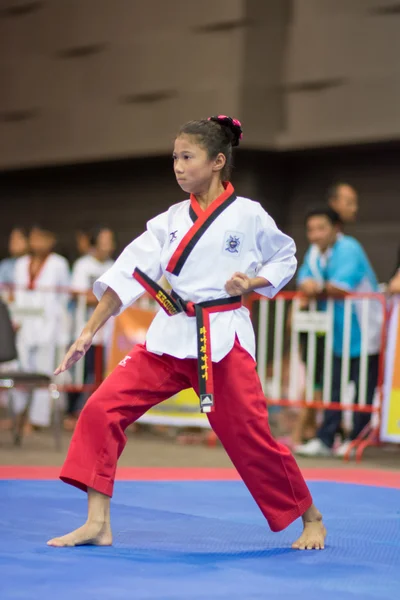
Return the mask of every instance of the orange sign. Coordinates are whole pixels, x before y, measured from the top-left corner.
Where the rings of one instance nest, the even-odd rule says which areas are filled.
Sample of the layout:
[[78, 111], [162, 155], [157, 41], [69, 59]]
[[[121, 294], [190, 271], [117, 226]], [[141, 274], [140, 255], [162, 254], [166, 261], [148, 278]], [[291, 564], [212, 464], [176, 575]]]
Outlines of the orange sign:
[[138, 343], [144, 343], [147, 331], [156, 313], [154, 310], [144, 310], [139, 308], [129, 307], [121, 314], [114, 319], [114, 327], [111, 345], [107, 367], [107, 376], [116, 366], [132, 349], [132, 347]]

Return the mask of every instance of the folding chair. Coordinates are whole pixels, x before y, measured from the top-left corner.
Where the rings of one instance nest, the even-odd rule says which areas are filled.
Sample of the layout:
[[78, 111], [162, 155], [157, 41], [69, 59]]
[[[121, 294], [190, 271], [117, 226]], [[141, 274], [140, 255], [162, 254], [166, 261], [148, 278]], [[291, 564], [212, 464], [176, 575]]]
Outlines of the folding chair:
[[[60, 400], [60, 394], [57, 387], [53, 382], [49, 375], [41, 373], [21, 371], [16, 369], [6, 370], [0, 369], [0, 390], [7, 390], [8, 394], [8, 407], [13, 424], [12, 429], [14, 444], [18, 446], [22, 443], [23, 430], [32, 402], [35, 389], [47, 387], [54, 408], [53, 421], [53, 429], [56, 449], [61, 450], [61, 424], [62, 418]], [[18, 359], [18, 356], [15, 339], [15, 333], [7, 306], [0, 298], [0, 365]], [[20, 418], [18, 418], [14, 409], [13, 389], [22, 389], [27, 392], [28, 396], [27, 405]]]

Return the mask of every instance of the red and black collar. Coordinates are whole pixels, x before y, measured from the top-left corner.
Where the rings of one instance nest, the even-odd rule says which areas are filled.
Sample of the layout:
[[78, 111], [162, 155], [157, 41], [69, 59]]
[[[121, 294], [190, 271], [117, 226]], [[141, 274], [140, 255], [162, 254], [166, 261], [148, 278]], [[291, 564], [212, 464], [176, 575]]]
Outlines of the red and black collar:
[[197, 243], [210, 226], [221, 213], [236, 200], [235, 190], [230, 182], [224, 183], [225, 190], [204, 212], [195, 197], [191, 194], [189, 212], [193, 225], [183, 238], [176, 249], [169, 262], [166, 268], [167, 271], [175, 275], [179, 275], [189, 255]]

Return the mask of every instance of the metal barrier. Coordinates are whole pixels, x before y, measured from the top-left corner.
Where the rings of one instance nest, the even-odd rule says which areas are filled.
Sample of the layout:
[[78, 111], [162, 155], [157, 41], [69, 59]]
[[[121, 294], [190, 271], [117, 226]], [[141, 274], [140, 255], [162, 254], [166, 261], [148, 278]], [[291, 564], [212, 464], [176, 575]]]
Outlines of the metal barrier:
[[[317, 308], [317, 303], [314, 299], [309, 301], [300, 293], [282, 292], [273, 300], [262, 299], [254, 293], [247, 300], [247, 304], [252, 314], [257, 336], [257, 354], [258, 372], [269, 406], [292, 407], [308, 407], [320, 410], [327, 409], [368, 413], [377, 415], [374, 425], [369, 424], [356, 440], [350, 446], [346, 459], [356, 448], [356, 459], [360, 460], [366, 447], [377, 443], [379, 436], [379, 423], [382, 400], [382, 393], [386, 323], [386, 297], [376, 293], [347, 295], [344, 300], [327, 299], [323, 310]], [[341, 374], [341, 384], [340, 403], [331, 402], [334, 323], [335, 302], [344, 302], [344, 313]], [[358, 397], [349, 401], [350, 365], [351, 355], [350, 351], [352, 311], [354, 306], [360, 315], [361, 343]], [[367, 405], [367, 371], [371, 337], [371, 320], [374, 320], [374, 327], [378, 334], [375, 344], [379, 358], [379, 370], [377, 390], [377, 401], [372, 405]], [[323, 379], [322, 403], [315, 401], [316, 353], [317, 334], [324, 334]], [[307, 335], [307, 346], [305, 388], [305, 393], [303, 399], [299, 387], [299, 376], [300, 334]], [[284, 360], [289, 355], [289, 381], [286, 395], [282, 390], [282, 368]], [[267, 374], [272, 369], [271, 381], [267, 382]], [[272, 331], [272, 340], [268, 337]]]
[[[349, 295], [342, 301], [328, 299], [323, 311], [313, 299], [304, 306], [305, 297], [298, 293], [282, 292], [273, 300], [262, 299], [256, 294], [249, 295], [244, 301], [251, 313], [256, 332], [258, 372], [269, 406], [309, 407], [320, 410], [329, 409], [375, 414], [378, 424], [368, 425], [349, 450], [356, 448], [358, 461], [366, 447], [378, 441], [383, 382], [386, 321], [386, 299], [382, 294], [365, 294]], [[8, 303], [13, 319], [20, 328], [17, 336], [23, 336], [25, 324], [46, 319], [46, 311], [33, 300], [36, 294], [52, 294], [58, 310], [57, 332], [52, 363], [48, 365], [48, 373], [52, 372], [87, 321], [91, 307], [87, 303], [87, 293], [77, 293], [64, 289], [46, 289], [24, 290], [27, 294], [19, 297], [16, 289], [0, 288], [0, 294]], [[94, 382], [86, 383], [84, 377], [84, 361], [79, 361], [74, 369], [56, 378], [58, 389], [63, 392], [92, 392], [104, 378], [103, 352], [109, 341], [103, 338], [97, 341]], [[340, 404], [331, 402], [335, 302], [344, 302], [343, 342], [341, 350], [342, 359]], [[377, 404], [367, 405], [367, 372], [371, 323], [378, 313], [382, 315], [377, 344], [379, 351], [379, 370]], [[352, 314], [354, 306], [360, 315], [361, 337], [360, 370], [358, 397], [348, 400]], [[317, 334], [324, 334], [323, 381], [322, 402], [315, 401], [315, 389], [317, 346]], [[307, 354], [305, 362], [305, 376], [304, 395], [301, 390], [299, 360], [301, 344], [300, 335], [307, 335]], [[145, 294], [134, 306], [148, 311], [154, 307], [154, 301]], [[287, 390], [283, 390], [283, 364], [289, 359], [289, 378]], [[267, 378], [268, 371], [271, 371], [271, 378]], [[40, 335], [36, 342], [40, 345]]]
[[[49, 308], [46, 304], [46, 296], [49, 295], [57, 312], [55, 328], [55, 339], [42, 341], [39, 336], [34, 341], [35, 345], [46, 351], [48, 364], [45, 372], [51, 374], [60, 362], [71, 344], [76, 340], [89, 318], [92, 307], [87, 304], [87, 292], [76, 292], [68, 288], [60, 288], [38, 287], [32, 289], [13, 286], [0, 286], [0, 296], [7, 304], [14, 324], [17, 331], [17, 346], [22, 350], [25, 334], [28, 328], [34, 324], [38, 331], [46, 327], [46, 322], [49, 318]], [[85, 384], [84, 369], [84, 360], [79, 361], [69, 372], [59, 375], [56, 380], [59, 390], [65, 392], [92, 392], [103, 381], [105, 374], [105, 357], [111, 336], [112, 322], [107, 332], [96, 333], [95, 364], [95, 377], [93, 382]], [[157, 306], [153, 299], [146, 294], [137, 301], [136, 306], [145, 309]], [[52, 345], [53, 352], [49, 352], [49, 345]], [[28, 345], [32, 343], [33, 339], [28, 339]]]
[[[37, 382], [38, 373], [47, 376], [52, 383], [44, 389], [43, 385], [31, 385], [28, 390], [26, 385], [9, 383], [3, 380], [0, 392], [1, 403], [8, 408], [15, 440], [21, 440], [23, 429], [29, 413], [29, 420], [37, 425], [48, 426], [52, 423], [57, 449], [61, 448], [61, 430], [62, 414], [67, 405], [76, 403], [76, 410], [81, 409], [87, 398], [102, 382], [106, 374], [107, 354], [109, 353], [113, 326], [112, 322], [94, 337], [94, 354], [86, 360], [81, 360], [68, 371], [53, 377], [54, 370], [61, 361], [72, 342], [76, 340], [87, 321], [94, 307], [87, 304], [87, 292], [75, 292], [71, 289], [42, 287], [37, 286], [33, 289], [19, 286], [0, 286], [0, 296], [7, 305], [16, 331], [17, 360], [0, 365], [0, 380], [2, 373], [15, 372], [23, 374], [32, 374], [32, 381]], [[154, 301], [145, 296], [140, 299], [138, 306], [148, 309]], [[70, 392], [75, 395], [67, 397]]]

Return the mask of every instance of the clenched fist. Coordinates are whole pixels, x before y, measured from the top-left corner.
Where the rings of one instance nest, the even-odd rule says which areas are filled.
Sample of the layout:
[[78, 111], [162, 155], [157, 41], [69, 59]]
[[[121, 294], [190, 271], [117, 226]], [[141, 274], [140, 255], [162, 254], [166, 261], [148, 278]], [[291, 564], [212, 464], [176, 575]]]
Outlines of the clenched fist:
[[237, 272], [225, 283], [225, 288], [229, 295], [233, 296], [237, 296], [245, 294], [257, 289], [267, 287], [271, 285], [269, 281], [263, 277], [257, 277], [251, 278], [243, 273]]
[[231, 279], [226, 282], [225, 288], [229, 295], [234, 296], [238, 296], [247, 293], [252, 290], [251, 283], [251, 279], [245, 274], [239, 272], [235, 272]]

